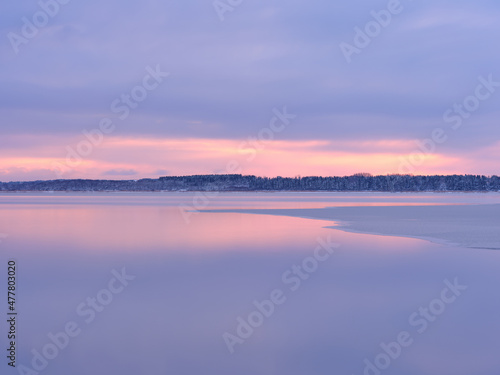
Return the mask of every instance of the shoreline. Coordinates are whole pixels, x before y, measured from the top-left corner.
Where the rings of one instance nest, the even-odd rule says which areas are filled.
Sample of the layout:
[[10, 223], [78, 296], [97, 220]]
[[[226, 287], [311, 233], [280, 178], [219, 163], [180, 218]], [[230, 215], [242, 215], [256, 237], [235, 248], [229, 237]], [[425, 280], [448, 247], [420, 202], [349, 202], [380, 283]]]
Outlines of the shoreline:
[[500, 250], [500, 204], [467, 204], [461, 205], [389, 206], [359, 206], [314, 208], [310, 209], [264, 209], [200, 210], [200, 212], [226, 212], [248, 214], [259, 214], [295, 217], [313, 220], [333, 221], [335, 225], [326, 227], [353, 233], [399, 237], [419, 239], [446, 245], [477, 249]]
[[414, 194], [500, 194], [500, 191], [469, 190], [465, 191], [455, 191], [451, 190], [447, 191], [434, 190], [422, 191], [385, 191], [363, 190], [0, 190], [0, 193], [44, 193], [48, 194], [59, 193], [208, 193], [206, 194], [215, 193], [267, 193], [265, 194], [274, 193], [331, 193], [354, 194], [358, 193], [363, 194], [405, 194], [409, 195]]

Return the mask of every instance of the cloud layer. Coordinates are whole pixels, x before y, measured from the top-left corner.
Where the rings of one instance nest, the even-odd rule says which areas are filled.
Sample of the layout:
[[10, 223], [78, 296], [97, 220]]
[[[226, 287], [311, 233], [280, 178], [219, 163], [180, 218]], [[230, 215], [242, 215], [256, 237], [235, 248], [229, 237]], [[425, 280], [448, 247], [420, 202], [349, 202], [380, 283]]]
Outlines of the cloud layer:
[[[414, 173], [443, 172], [497, 173], [493, 164], [486, 161], [497, 156], [500, 88], [496, 85], [487, 100], [472, 101], [481, 78], [500, 83], [500, 52], [495, 48], [500, 32], [500, 4], [493, 1], [440, 1], [426, 3], [408, 1], [359, 1], [354, 4], [328, 1], [245, 1], [222, 14], [217, 12], [211, 0], [106, 2], [42, 1], [38, 3], [7, 3], [0, 5], [0, 53], [2, 57], [0, 104], [1, 132], [0, 179], [31, 179], [30, 171], [41, 178], [53, 178], [51, 163], [66, 156], [66, 148], [83, 140], [82, 131], [99, 128], [101, 119], [110, 118], [116, 126], [85, 160], [107, 176], [133, 175], [141, 177], [163, 168], [175, 174], [212, 173], [227, 155], [220, 151], [227, 143], [236, 144], [261, 134], [276, 114], [272, 110], [286, 108], [297, 117], [282, 131], [274, 133], [274, 142], [287, 142], [287, 147], [307, 141], [316, 142], [314, 147], [294, 153], [298, 171], [262, 154], [261, 164], [255, 162], [248, 170], [260, 175], [318, 173], [358, 171], [397, 173], [399, 158], [420, 151], [414, 141], [430, 139], [435, 129], [444, 129], [448, 139], [426, 155], [426, 162], [416, 166]], [[132, 144], [108, 153], [115, 143], [125, 140], [167, 142], [162, 151], [138, 154]], [[156, 67], [171, 74], [153, 88], [154, 80], [144, 80]], [[210, 150], [190, 150], [188, 139], [207, 140]], [[447, 111], [462, 118], [460, 129], [452, 129], [453, 123], [442, 118]], [[348, 43], [358, 51], [346, 59], [340, 43]], [[25, 22], [35, 23], [36, 35], [27, 39]], [[72, 172], [81, 177], [96, 176], [79, 167]], [[265, 150], [281, 150], [281, 144], [271, 142]], [[182, 142], [186, 148], [171, 150], [171, 142]], [[388, 9], [396, 4], [400, 12], [387, 16]], [[324, 163], [334, 166], [342, 160], [343, 168], [323, 168]], [[126, 154], [137, 155], [137, 162], [127, 160]], [[44, 27], [42, 14], [50, 12]], [[19, 161], [9, 155], [17, 150]], [[128, 106], [128, 115], [118, 109]], [[220, 162], [211, 164], [207, 161], [220, 158]], [[155, 160], [168, 160], [160, 166]]]

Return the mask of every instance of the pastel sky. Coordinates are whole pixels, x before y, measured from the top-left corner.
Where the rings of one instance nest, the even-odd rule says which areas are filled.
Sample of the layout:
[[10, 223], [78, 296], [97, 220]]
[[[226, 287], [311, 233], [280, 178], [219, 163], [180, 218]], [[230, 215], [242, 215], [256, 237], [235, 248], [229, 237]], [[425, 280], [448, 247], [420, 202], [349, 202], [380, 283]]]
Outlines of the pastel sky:
[[134, 179], [159, 176], [234, 172], [264, 176], [347, 175], [362, 172], [373, 173], [450, 174], [454, 173], [499, 174], [500, 146], [500, 22], [500, 2], [496, 0], [389, 1], [291, 0], [129, 0], [85, 1], [68, 0], [4, 1], [0, 6], [0, 181], [66, 178]]

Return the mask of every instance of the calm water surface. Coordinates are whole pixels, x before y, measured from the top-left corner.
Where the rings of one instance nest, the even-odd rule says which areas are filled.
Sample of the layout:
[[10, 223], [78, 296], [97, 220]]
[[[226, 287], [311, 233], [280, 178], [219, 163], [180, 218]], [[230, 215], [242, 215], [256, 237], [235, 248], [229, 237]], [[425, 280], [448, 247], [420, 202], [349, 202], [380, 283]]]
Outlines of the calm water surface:
[[[475, 204], [500, 202], [498, 194], [340, 194], [316, 193], [220, 194], [207, 198], [187, 193], [117, 194], [4, 194], [0, 194], [1, 275], [5, 275], [8, 258], [15, 258], [18, 265], [18, 364], [32, 369], [33, 364], [45, 367], [40, 373], [53, 375], [162, 374], [313, 375], [317, 374], [494, 375], [500, 374], [500, 253], [438, 245], [419, 240], [348, 233], [327, 228], [333, 222], [261, 215], [185, 212], [190, 208], [304, 208], [355, 205]], [[238, 325], [257, 309], [253, 302], [268, 300], [275, 289], [281, 291], [283, 301], [244, 338], [238, 337]], [[56, 353], [51, 351], [49, 334], [63, 331], [68, 323], [77, 325], [78, 334], [60, 342]], [[340, 247], [322, 261], [310, 263], [319, 241], [337, 243]], [[441, 302], [446, 279], [468, 287], [457, 295], [445, 294], [449, 303]], [[412, 343], [398, 350], [392, 344], [404, 331]], [[239, 338], [231, 355], [223, 336], [226, 332]], [[133, 280], [109, 284], [123, 269]], [[23, 373], [7, 367], [5, 358], [0, 365], [2, 374]], [[310, 267], [300, 278], [293, 272], [294, 266]], [[7, 348], [7, 329], [2, 325], [0, 343]], [[54, 359], [40, 359], [36, 354], [44, 352]], [[384, 355], [383, 343], [394, 351]]]

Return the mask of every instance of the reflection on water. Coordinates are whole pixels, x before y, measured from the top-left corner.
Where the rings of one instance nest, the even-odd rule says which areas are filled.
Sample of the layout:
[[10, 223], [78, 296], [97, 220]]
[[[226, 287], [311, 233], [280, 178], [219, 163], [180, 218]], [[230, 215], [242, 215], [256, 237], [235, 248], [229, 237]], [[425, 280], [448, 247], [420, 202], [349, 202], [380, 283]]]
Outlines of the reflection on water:
[[[0, 198], [0, 232], [9, 236], [0, 243], [2, 265], [12, 256], [19, 262], [18, 307], [20, 311], [18, 355], [19, 364], [29, 365], [33, 357], [32, 349], [41, 351], [50, 340], [46, 334], [62, 331], [67, 322], [75, 321], [82, 330], [42, 372], [53, 375], [131, 374], [363, 374], [365, 358], [373, 360], [382, 350], [379, 344], [393, 342], [401, 331], [411, 332], [414, 341], [382, 374], [472, 374], [497, 375], [500, 364], [498, 357], [500, 296], [496, 286], [499, 282], [499, 253], [441, 246], [418, 240], [347, 233], [327, 228], [332, 222], [273, 216], [226, 213], [193, 213], [187, 223], [179, 206], [193, 206], [193, 194], [2, 194]], [[361, 194], [291, 193], [249, 194], [235, 193], [212, 196], [208, 208], [305, 208], [341, 205], [398, 204], [469, 204], [500, 201], [494, 194]], [[281, 289], [288, 299], [230, 355], [222, 336], [226, 332], [235, 333], [238, 317], [246, 318], [255, 310], [254, 301], [268, 299], [274, 289]], [[409, 316], [440, 296], [445, 280], [456, 279], [469, 287], [454, 303], [449, 305], [421, 335], [408, 321]], [[314, 254], [318, 238], [337, 243], [341, 246], [302, 281], [298, 290], [292, 292], [282, 278], [283, 274]], [[76, 309], [107, 288], [113, 271], [123, 269], [135, 278], [87, 323]]]

